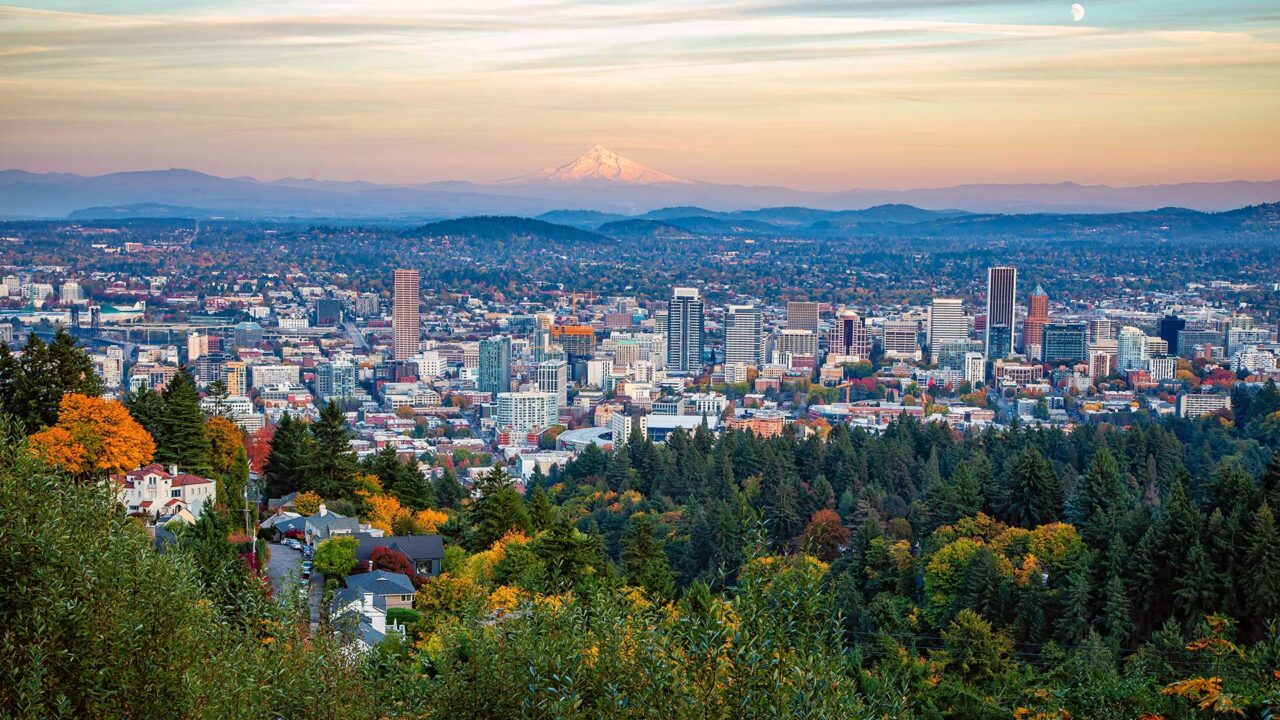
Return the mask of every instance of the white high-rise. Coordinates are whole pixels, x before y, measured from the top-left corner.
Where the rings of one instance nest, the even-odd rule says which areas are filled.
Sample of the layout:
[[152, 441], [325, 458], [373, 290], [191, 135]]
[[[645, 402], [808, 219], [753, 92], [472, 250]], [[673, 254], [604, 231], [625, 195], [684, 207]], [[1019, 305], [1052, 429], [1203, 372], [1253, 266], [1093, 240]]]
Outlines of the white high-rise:
[[762, 320], [760, 308], [750, 305], [731, 305], [727, 307], [725, 329], [725, 364], [741, 363], [758, 368], [763, 364], [761, 335], [762, 331]]
[[928, 343], [931, 353], [935, 356], [942, 347], [949, 343], [962, 343], [968, 340], [969, 332], [967, 319], [964, 314], [963, 301], [958, 298], [948, 298], [936, 297], [932, 300], [929, 316]]
[[508, 429], [518, 433], [524, 433], [536, 429], [545, 429], [557, 424], [557, 405], [555, 396], [549, 393], [539, 392], [499, 392], [496, 397], [495, 423], [499, 429]]
[[1122, 372], [1130, 370], [1146, 370], [1149, 357], [1149, 348], [1146, 334], [1139, 327], [1125, 326], [1119, 332], [1117, 339], [1117, 371]]
[[556, 359], [542, 362], [537, 367], [536, 377], [539, 391], [556, 396], [557, 407], [567, 405], [568, 371], [568, 363], [564, 360]]

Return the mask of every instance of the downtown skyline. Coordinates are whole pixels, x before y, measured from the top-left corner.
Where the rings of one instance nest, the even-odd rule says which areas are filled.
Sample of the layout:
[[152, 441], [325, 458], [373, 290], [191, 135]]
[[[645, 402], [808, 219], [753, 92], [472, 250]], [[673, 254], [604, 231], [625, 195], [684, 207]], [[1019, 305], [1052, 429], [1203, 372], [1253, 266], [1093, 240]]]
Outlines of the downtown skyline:
[[816, 189], [929, 187], [974, 182], [1074, 182], [1125, 185], [1192, 181], [1273, 180], [1280, 176], [1280, 144], [1273, 127], [1280, 108], [1280, 23], [1265, 3], [1089, 3], [1084, 20], [1075, 23], [1066, 2], [726, 2], [692, 9], [666, 0], [618, 3], [462, 2], [380, 3], [353, 12], [331, 3], [297, 1], [271, 4], [157, 1], [104, 12], [96, 4], [68, 0], [0, 6], [0, 77], [7, 100], [0, 146], [7, 167], [88, 174], [181, 166], [226, 176], [303, 177], [399, 182], [447, 180], [493, 181], [561, 163], [595, 142], [684, 179]]

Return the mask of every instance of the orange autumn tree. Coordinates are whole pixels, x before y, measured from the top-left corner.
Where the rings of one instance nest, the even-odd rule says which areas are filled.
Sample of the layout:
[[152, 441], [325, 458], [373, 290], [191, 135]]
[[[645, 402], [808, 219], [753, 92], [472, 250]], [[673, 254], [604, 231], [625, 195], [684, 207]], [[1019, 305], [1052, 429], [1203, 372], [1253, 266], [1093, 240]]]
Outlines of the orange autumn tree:
[[68, 394], [61, 399], [57, 425], [32, 435], [29, 440], [32, 451], [47, 462], [64, 469], [81, 479], [129, 471], [151, 460], [156, 449], [153, 439], [141, 425], [135, 421], [126, 408], [118, 402], [77, 394]]

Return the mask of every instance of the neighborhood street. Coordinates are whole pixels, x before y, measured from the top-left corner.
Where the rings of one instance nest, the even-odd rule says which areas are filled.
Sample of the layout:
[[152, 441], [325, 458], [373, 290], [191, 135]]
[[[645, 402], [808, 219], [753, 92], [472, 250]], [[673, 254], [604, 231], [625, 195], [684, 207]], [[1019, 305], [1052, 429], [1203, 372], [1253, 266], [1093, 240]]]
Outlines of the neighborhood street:
[[[300, 551], [292, 549], [285, 545], [272, 543], [270, 547], [270, 559], [267, 570], [275, 597], [279, 598], [284, 590], [299, 577], [302, 558]], [[318, 624], [323, 585], [318, 574], [313, 574], [309, 584], [309, 603], [311, 614], [310, 622], [313, 630]]]

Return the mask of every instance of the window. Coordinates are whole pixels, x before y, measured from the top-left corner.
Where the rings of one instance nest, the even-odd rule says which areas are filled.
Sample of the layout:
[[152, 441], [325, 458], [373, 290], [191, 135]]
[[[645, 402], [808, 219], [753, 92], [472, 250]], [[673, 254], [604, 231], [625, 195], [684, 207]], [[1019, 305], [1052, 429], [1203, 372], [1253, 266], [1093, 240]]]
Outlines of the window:
[[179, 489], [175, 489], [171, 490], [171, 497], [175, 498], [179, 498], [181, 495], [181, 490]]

